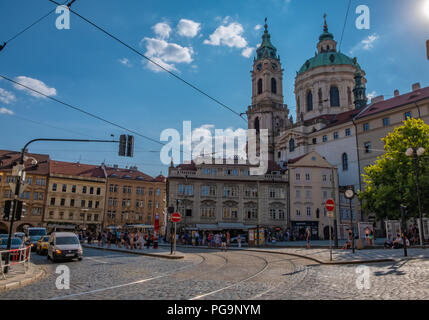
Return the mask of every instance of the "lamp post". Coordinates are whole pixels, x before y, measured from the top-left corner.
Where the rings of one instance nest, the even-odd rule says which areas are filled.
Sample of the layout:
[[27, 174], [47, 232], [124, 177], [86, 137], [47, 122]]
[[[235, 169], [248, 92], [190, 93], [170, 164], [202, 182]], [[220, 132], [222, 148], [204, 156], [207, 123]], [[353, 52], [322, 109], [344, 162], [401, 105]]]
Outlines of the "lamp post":
[[355, 249], [354, 240], [355, 236], [354, 235], [353, 218], [352, 211], [352, 199], [354, 198], [355, 194], [354, 190], [350, 189], [349, 189], [345, 191], [345, 197], [349, 200], [350, 210], [350, 220], [352, 236], [352, 252], [355, 253]]
[[419, 179], [418, 172], [418, 157], [422, 156], [425, 152], [425, 149], [422, 147], [418, 148], [408, 148], [406, 152], [405, 151], [406, 156], [411, 157], [413, 157], [413, 164], [415, 176], [415, 180], [417, 195], [418, 204], [419, 216], [419, 231], [420, 245], [424, 245], [423, 232], [423, 217], [421, 205], [420, 190], [418, 180]]

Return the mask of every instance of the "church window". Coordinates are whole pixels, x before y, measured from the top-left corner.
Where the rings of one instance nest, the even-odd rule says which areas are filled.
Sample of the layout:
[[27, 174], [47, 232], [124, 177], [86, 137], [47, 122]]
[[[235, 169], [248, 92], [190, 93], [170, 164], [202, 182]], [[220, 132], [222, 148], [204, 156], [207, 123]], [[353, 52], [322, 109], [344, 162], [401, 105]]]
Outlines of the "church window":
[[347, 87], [348, 103], [350, 105], [352, 105], [352, 95], [350, 87]]
[[347, 153], [343, 153], [342, 158], [342, 165], [343, 171], [347, 171], [348, 169], [348, 157]]
[[258, 94], [262, 94], [262, 79], [259, 79], [258, 82], [257, 87], [258, 85]]
[[272, 93], [276, 94], [277, 92], [277, 85], [276, 80], [277, 79], [273, 78], [271, 80], [271, 89]]
[[319, 87], [318, 93], [319, 105], [322, 105], [323, 103], [323, 98], [322, 91]]
[[313, 98], [312, 93], [310, 90], [307, 95], [307, 111], [312, 111], [313, 109]]
[[256, 131], [256, 133], [259, 133], [260, 131], [260, 127], [259, 118], [257, 117], [254, 122], [254, 127]]
[[291, 139], [289, 142], [289, 150], [290, 152], [294, 152], [295, 148], [295, 143], [294, 139]]
[[330, 95], [331, 107], [338, 107], [340, 106], [339, 93], [338, 87], [334, 86], [332, 86], [330, 90]]

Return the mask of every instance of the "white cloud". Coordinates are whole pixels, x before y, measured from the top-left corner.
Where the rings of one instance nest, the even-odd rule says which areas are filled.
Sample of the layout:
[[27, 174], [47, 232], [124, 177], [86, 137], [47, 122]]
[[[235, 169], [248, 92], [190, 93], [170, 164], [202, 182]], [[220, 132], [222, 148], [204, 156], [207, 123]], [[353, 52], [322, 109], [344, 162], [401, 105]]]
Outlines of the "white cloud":
[[[44, 82], [37, 79], [32, 78], [24, 76], [19, 76], [14, 79], [14, 80], [19, 83], [40, 92], [45, 95], [48, 96], [56, 96], [57, 92], [55, 88], [51, 88], [47, 86]], [[46, 97], [35, 92], [16, 84], [14, 84], [14, 88], [18, 90], [24, 91], [33, 96], [38, 98], [42, 98]]]
[[361, 41], [350, 50], [350, 54], [352, 54], [357, 51], [360, 50], [365, 50], [367, 51], [373, 48], [374, 47], [374, 43], [381, 37], [375, 33], [371, 35]]
[[[155, 57], [151, 57], [151, 60], [155, 62], [161, 66], [169, 71], [172, 71], [179, 72], [179, 70], [175, 68], [174, 64], [169, 64], [164, 62], [161, 58]], [[142, 60], [143, 63], [146, 63], [147, 68], [155, 72], [160, 72], [164, 71], [164, 70], [153, 63], [150, 63], [152, 62], [146, 60]]]
[[170, 26], [166, 23], [161, 22], [159, 23], [158, 23], [152, 27], [156, 35], [161, 39], [168, 39], [172, 30]]
[[2, 102], [6, 104], [9, 104], [17, 100], [14, 94], [13, 93], [6, 90], [2, 88], [0, 88], [0, 102]]
[[192, 38], [196, 36], [200, 30], [201, 28], [201, 24], [187, 19], [181, 19], [178, 24], [177, 26], [179, 35]]
[[255, 26], [254, 29], [256, 31], [260, 30], [262, 27], [263, 26], [259, 24]]
[[221, 25], [209, 36], [209, 40], [204, 40], [204, 44], [207, 44], [215, 46], [225, 45], [225, 46], [237, 48], [247, 48], [247, 43], [246, 39], [242, 36], [244, 32], [244, 28], [240, 23], [233, 22], [228, 25]]
[[248, 47], [243, 50], [242, 51], [242, 56], [243, 56], [247, 58], [251, 57], [251, 56], [253, 52], [254, 48], [250, 47]]
[[[175, 63], [186, 63], [188, 64], [192, 62], [193, 48], [191, 47], [183, 47], [175, 43], [169, 43], [165, 40], [153, 38], [149, 38], [145, 37], [143, 40], [146, 46], [146, 55], [153, 60], [161, 65], [167, 69], [171, 71], [178, 71], [174, 64]], [[147, 62], [148, 68], [154, 71], [161, 71], [161, 69], [155, 65], [148, 61]]]
[[133, 66], [132, 65], [128, 59], [127, 58], [123, 58], [118, 60], [122, 65], [129, 67]]
[[2, 107], [0, 109], [0, 114], [13, 115], [14, 113], [12, 110]]
[[368, 99], [372, 99], [376, 97], [377, 95], [376, 91], [373, 91], [369, 93], [368, 92], [367, 97]]

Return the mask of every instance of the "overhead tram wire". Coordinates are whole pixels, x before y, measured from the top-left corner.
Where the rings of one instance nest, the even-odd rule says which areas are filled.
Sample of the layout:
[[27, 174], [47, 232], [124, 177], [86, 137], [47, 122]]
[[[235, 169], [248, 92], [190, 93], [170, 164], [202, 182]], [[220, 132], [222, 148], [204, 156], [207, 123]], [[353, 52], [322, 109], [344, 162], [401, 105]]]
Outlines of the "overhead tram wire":
[[[69, 7], [70, 12], [77, 16], [86, 22], [105, 34], [137, 54], [168, 73], [172, 76], [189, 86], [201, 94], [205, 96], [221, 106], [226, 109], [238, 116], [242, 119], [247, 122], [247, 121], [242, 115], [223, 103], [217, 99], [213, 97], [201, 89], [181, 77], [145, 55], [135, 48], [121, 40], [101, 27], [97, 25], [91, 21], [70, 8]], [[53, 0], [47, 0], [57, 5], [61, 5], [59, 3]]]
[[[8, 40], [4, 42], [3, 41], [2, 49], [9, 43], [17, 38], [31, 28], [43, 20], [51, 14], [57, 9], [55, 8], [54, 8], [44, 15], [22, 30], [13, 36]], [[68, 1], [66, 1], [61, 5], [63, 5]]]
[[351, 1], [353, 0], [349, 0], [348, 6], [346, 14], [344, 23], [342, 32], [340, 41], [339, 50], [340, 52], [341, 50], [341, 48], [344, 34], [346, 25], [347, 23], [349, 13], [351, 5]]

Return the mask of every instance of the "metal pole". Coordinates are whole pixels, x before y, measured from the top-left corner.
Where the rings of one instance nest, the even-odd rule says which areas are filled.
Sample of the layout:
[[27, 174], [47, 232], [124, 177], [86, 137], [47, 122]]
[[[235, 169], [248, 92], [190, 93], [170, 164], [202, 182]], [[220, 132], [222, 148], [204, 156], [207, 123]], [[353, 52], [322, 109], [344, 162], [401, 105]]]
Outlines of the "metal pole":
[[424, 243], [423, 234], [423, 216], [421, 207], [420, 190], [418, 182], [418, 170], [417, 157], [417, 153], [416, 149], [414, 149], [413, 154], [413, 161], [415, 172], [415, 177], [417, 193], [418, 204], [419, 214], [419, 232], [420, 244], [422, 247]]
[[352, 239], [352, 252], [355, 253], [355, 249], [354, 240], [355, 236], [354, 235], [353, 218], [352, 211], [352, 199], [354, 198], [350, 198], [349, 200], [350, 208], [350, 221], [351, 225]]
[[329, 233], [330, 243], [329, 241], [330, 245], [330, 261], [332, 261], [332, 232], [331, 227], [332, 221], [330, 218], [329, 225]]
[[402, 235], [404, 251], [404, 256], [407, 257], [407, 249], [405, 236], [406, 226], [406, 217], [405, 213], [406, 207], [405, 208], [402, 204], [401, 206], [401, 210], [402, 224]]
[[176, 251], [176, 224], [178, 223], [174, 222], [174, 236], [173, 240], [174, 244], [174, 254]]

